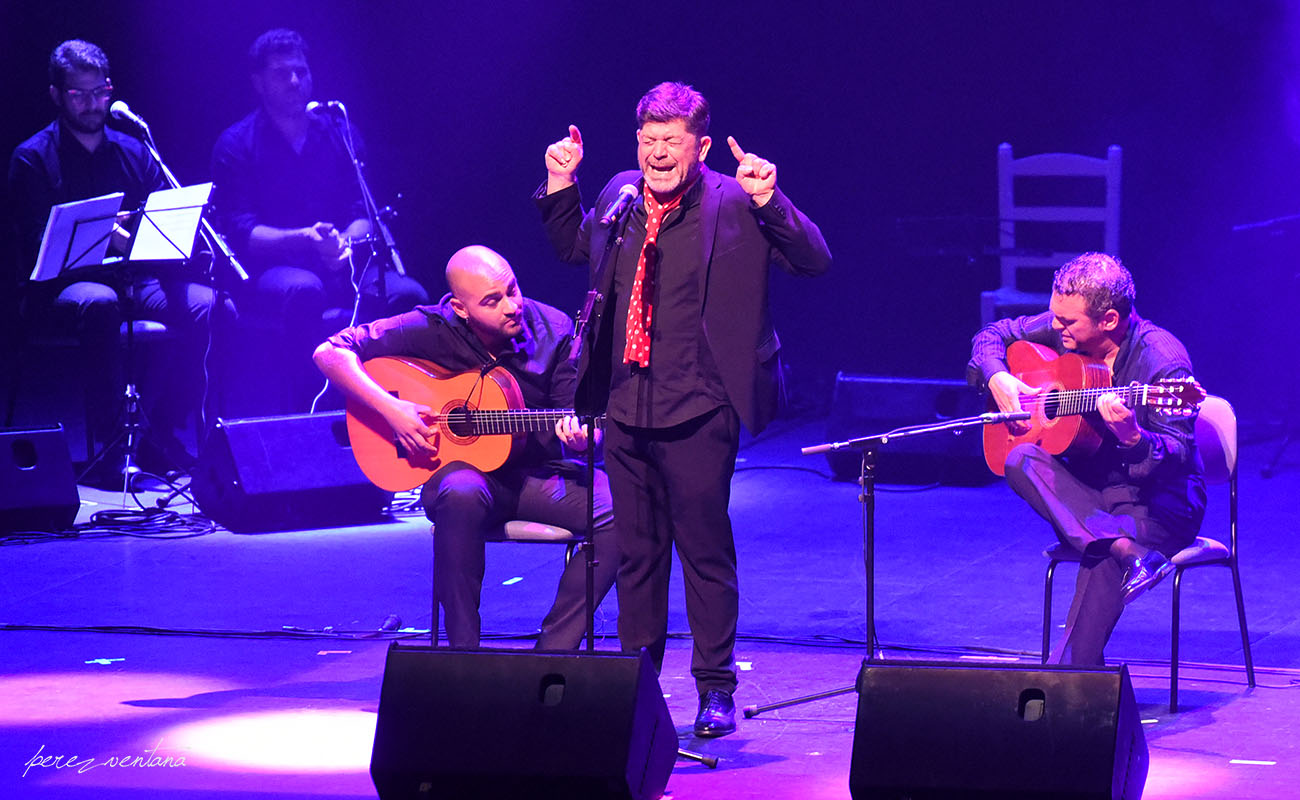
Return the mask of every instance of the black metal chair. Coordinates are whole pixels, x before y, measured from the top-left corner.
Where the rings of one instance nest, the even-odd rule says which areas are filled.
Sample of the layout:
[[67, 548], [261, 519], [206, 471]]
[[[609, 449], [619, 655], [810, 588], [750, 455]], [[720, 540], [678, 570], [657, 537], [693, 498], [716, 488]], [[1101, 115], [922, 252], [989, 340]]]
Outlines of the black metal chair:
[[[1239, 626], [1249, 687], [1257, 686], [1245, 614], [1238, 560], [1238, 456], [1237, 421], [1231, 405], [1222, 398], [1210, 395], [1201, 405], [1195, 423], [1195, 441], [1204, 465], [1207, 485], [1228, 484], [1228, 542], [1199, 535], [1193, 544], [1174, 555], [1170, 560], [1174, 564], [1171, 632], [1170, 711], [1175, 714], [1178, 709], [1179, 647], [1182, 579], [1185, 571], [1196, 567], [1213, 566], [1227, 567], [1231, 571]], [[1043, 552], [1049, 558], [1044, 587], [1044, 610], [1042, 636], [1042, 661], [1046, 664], [1050, 643], [1052, 608], [1052, 589], [1055, 570], [1059, 564], [1080, 561], [1082, 556], [1076, 549], [1057, 542]]]

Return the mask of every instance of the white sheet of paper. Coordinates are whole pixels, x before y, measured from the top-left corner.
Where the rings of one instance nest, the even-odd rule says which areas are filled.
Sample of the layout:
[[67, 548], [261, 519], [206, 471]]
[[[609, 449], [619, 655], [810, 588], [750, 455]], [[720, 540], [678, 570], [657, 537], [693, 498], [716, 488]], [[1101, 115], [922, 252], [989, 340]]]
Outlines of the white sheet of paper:
[[182, 260], [190, 258], [203, 211], [214, 185], [210, 182], [180, 188], [156, 191], [148, 197], [132, 244], [129, 260], [136, 261]]
[[54, 279], [65, 269], [100, 265], [104, 260], [113, 227], [125, 194], [118, 192], [111, 194], [53, 206], [47, 221], [36, 263], [30, 277], [33, 282]]

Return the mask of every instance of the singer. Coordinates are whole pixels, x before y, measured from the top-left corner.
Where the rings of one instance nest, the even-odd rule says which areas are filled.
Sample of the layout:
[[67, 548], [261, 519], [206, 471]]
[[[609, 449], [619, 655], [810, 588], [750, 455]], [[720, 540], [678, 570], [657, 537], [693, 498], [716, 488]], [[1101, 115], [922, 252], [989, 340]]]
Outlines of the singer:
[[[203, 394], [202, 371], [209, 321], [219, 330], [230, 328], [236, 314], [232, 302], [219, 303], [211, 287], [179, 277], [175, 269], [159, 272], [135, 264], [131, 269], [87, 267], [67, 271], [52, 280], [36, 283], [27, 280], [36, 261], [46, 221], [53, 205], [123, 191], [123, 211], [138, 209], [152, 191], [168, 188], [162, 171], [141, 142], [133, 136], [104, 127], [114, 88], [107, 56], [96, 44], [72, 39], [57, 46], [49, 57], [50, 97], [58, 113], [56, 120], [14, 149], [9, 168], [9, 189], [22, 258], [7, 287], [17, 289], [24, 328], [37, 334], [76, 337], [79, 342], [88, 399], [88, 425], [95, 442], [103, 444], [115, 439], [115, 422], [121, 407], [123, 381], [119, 331], [128, 294], [133, 296], [132, 318], [162, 321], [179, 334], [183, 352], [167, 365], [173, 381], [141, 390], [152, 426], [138, 455], [146, 471], [161, 473], [191, 466], [194, 459], [175, 434], [197, 410]], [[86, 484], [121, 488], [123, 461], [111, 452], [98, 462], [96, 472], [82, 478]], [[124, 217], [121, 231], [114, 236], [109, 255], [123, 255], [138, 220]]]
[[[1200, 461], [1194, 449], [1192, 418], [1161, 416], [1145, 406], [1130, 410], [1112, 392], [1098, 397], [1097, 408], [1105, 428], [1102, 444], [1093, 455], [1050, 456], [1038, 445], [1021, 443], [1007, 454], [1005, 474], [1009, 485], [1051, 524], [1060, 541], [1084, 554], [1063, 638], [1051, 655], [1052, 664], [1104, 665], [1104, 647], [1125, 606], [1174, 569], [1166, 557], [1193, 543], [1204, 514], [1206, 494]], [[1054, 277], [1049, 310], [1037, 315], [995, 321], [975, 334], [967, 373], [972, 383], [986, 385], [1001, 411], [1021, 411], [1019, 396], [1038, 392], [1009, 373], [1005, 354], [1011, 341], [1025, 340], [1045, 345], [1060, 353], [1070, 351], [1102, 361], [1112, 372], [1111, 386], [1193, 376], [1191, 362], [1183, 345], [1173, 334], [1140, 317], [1134, 308], [1135, 289], [1132, 276], [1116, 257], [1088, 252], [1060, 266]], [[1010, 422], [1016, 433], [1029, 423]]]
[[[618, 581], [620, 643], [627, 653], [647, 647], [661, 668], [666, 640], [671, 552], [676, 545], [686, 586], [686, 609], [694, 643], [691, 669], [701, 701], [694, 727], [697, 736], [722, 736], [735, 730], [733, 692], [737, 684], [733, 654], [739, 600], [734, 542], [728, 510], [730, 484], [738, 449], [740, 423], [756, 434], [774, 417], [780, 392], [779, 344], [768, 309], [768, 270], [773, 263], [793, 275], [817, 275], [828, 270], [831, 256], [819, 230], [776, 186], [776, 166], [727, 139], [736, 164], [735, 178], [710, 171], [703, 163], [710, 149], [708, 102], [701, 93], [682, 83], [661, 83], [642, 97], [636, 108], [638, 170], [619, 173], [599, 192], [594, 209], [583, 212], [575, 175], [585, 146], [577, 126], [545, 151], [546, 183], [535, 195], [550, 239], [561, 260], [578, 264], [597, 261], [610, 237], [620, 238], [607, 269], [594, 279], [603, 299], [593, 313], [595, 347], [582, 349], [577, 404], [608, 413], [606, 463], [613, 495], [616, 533], [625, 558]], [[640, 193], [622, 222], [605, 229], [596, 224], [622, 185], [631, 183]]]
[[[260, 107], [222, 133], [213, 150], [214, 203], [220, 229], [253, 278], [252, 295], [240, 304], [275, 333], [277, 368], [272, 371], [286, 379], [277, 407], [258, 409], [265, 413], [307, 410], [320, 381], [309, 361], [314, 346], [329, 334], [348, 324], [355, 296], [352, 280], [360, 282], [360, 323], [429, 302], [425, 289], [412, 278], [386, 274], [386, 298], [378, 297], [377, 270], [362, 257], [354, 259], [350, 241], [368, 236], [370, 229], [355, 171], [326, 105], [314, 114], [306, 110], [314, 92], [306, 41], [295, 31], [276, 29], [262, 34], [250, 47], [248, 68]], [[349, 129], [359, 149], [364, 150], [357, 130]]]

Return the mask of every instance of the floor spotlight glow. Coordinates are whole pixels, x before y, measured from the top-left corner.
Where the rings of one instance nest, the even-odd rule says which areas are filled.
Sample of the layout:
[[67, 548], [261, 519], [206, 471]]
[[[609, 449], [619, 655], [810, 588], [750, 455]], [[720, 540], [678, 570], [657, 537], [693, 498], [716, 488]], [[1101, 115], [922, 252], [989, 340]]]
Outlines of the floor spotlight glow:
[[21, 726], [47, 727], [52, 724], [139, 718], [173, 712], [187, 707], [196, 696], [236, 689], [235, 684], [213, 678], [154, 672], [125, 672], [104, 670], [98, 667], [82, 671], [0, 676], [0, 726], [12, 727]]
[[165, 737], [172, 746], [193, 754], [194, 761], [210, 768], [225, 766], [242, 771], [256, 770], [270, 772], [353, 772], [368, 769], [377, 717], [376, 713], [353, 709], [297, 709], [285, 711], [248, 713], [214, 718], [178, 727], [166, 732]]

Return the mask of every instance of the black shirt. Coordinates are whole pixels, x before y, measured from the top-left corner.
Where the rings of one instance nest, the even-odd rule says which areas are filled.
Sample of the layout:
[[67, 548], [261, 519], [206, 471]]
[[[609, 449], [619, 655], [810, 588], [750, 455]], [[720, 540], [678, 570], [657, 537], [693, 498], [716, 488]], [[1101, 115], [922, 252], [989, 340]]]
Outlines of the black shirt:
[[[453, 372], [476, 370], [493, 363], [503, 366], [518, 382], [526, 407], [534, 409], [573, 408], [577, 369], [569, 359], [574, 324], [569, 317], [553, 307], [525, 298], [523, 306], [523, 333], [513, 340], [513, 349], [494, 357], [467, 325], [451, 308], [448, 294], [437, 306], [418, 306], [410, 312], [344, 330], [328, 339], [333, 345], [354, 351], [363, 361], [377, 356], [402, 356], [428, 359]], [[562, 456], [554, 431], [531, 434], [523, 453], [511, 463], [512, 467], [534, 465]]]
[[10, 197], [21, 246], [22, 261], [19, 266], [27, 270], [12, 284], [24, 282], [35, 264], [50, 209], [55, 205], [124, 191], [123, 210], [133, 210], [141, 206], [151, 192], [168, 187], [164, 175], [145, 147], [138, 139], [106, 127], [103, 140], [93, 152], [88, 150], [56, 120], [17, 147], [11, 157], [8, 174]]
[[[296, 152], [263, 109], [258, 109], [222, 133], [214, 147], [211, 170], [214, 182], [213, 203], [221, 231], [238, 255], [259, 270], [273, 265], [251, 257], [248, 251], [249, 234], [258, 224], [278, 228], [300, 228], [319, 222], [331, 223], [340, 230], [366, 215], [354, 168], [334, 122], [324, 117], [310, 115], [307, 135], [301, 152]], [[360, 158], [365, 150], [355, 129], [350, 129]]]
[[697, 179], [684, 195], [681, 205], [665, 216], [655, 243], [661, 250], [653, 287], [653, 312], [649, 369], [623, 362], [628, 306], [642, 244], [645, 240], [647, 215], [642, 198], [636, 199], [614, 262], [613, 303], [609, 307], [614, 315], [610, 393], [607, 414], [616, 421], [633, 426], [661, 428], [681, 424], [729, 402], [704, 332], [703, 323], [705, 265], [702, 255], [700, 208], [702, 182]]
[[[1095, 426], [1103, 434], [1102, 444], [1095, 454], [1065, 456], [1070, 472], [1100, 492], [1108, 509], [1131, 503], [1149, 506], [1151, 517], [1171, 531], [1196, 533], [1200, 526], [1207, 501], [1202, 466], [1195, 449], [1192, 418], [1163, 415], [1143, 405], [1136, 410], [1137, 419], [1144, 431], [1141, 442], [1132, 447], [1122, 447], [1103, 423]], [[1191, 361], [1182, 343], [1168, 331], [1142, 318], [1134, 310], [1129, 316], [1129, 325], [1113, 364], [1112, 385], [1151, 384], [1164, 378], [1193, 377]], [[1052, 325], [1051, 311], [1032, 316], [999, 320], [985, 327], [975, 335], [967, 371], [970, 382], [982, 385], [996, 372], [1006, 370], [1006, 346], [1014, 340], [1026, 340], [1048, 346], [1060, 354], [1067, 352]]]

